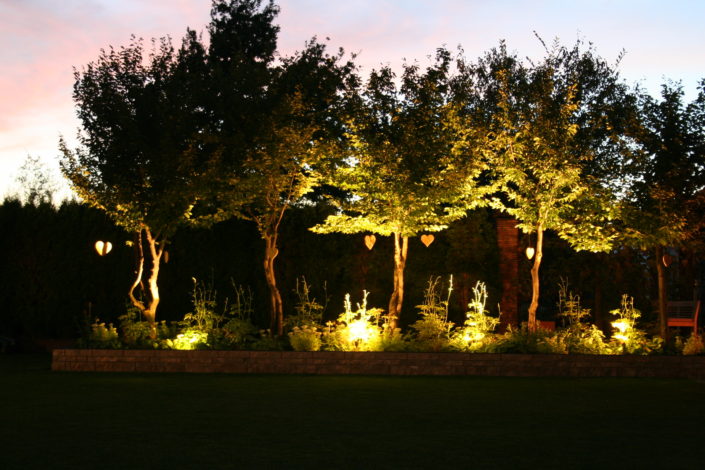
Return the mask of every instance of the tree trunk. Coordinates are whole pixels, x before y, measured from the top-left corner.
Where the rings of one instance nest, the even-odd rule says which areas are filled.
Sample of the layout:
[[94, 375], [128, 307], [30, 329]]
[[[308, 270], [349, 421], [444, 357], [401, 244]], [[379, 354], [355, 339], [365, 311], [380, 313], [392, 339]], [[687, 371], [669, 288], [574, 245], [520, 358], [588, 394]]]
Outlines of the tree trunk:
[[264, 270], [267, 283], [270, 293], [270, 329], [278, 336], [283, 336], [283, 304], [280, 293], [276, 284], [275, 267], [274, 262], [279, 252], [277, 246], [277, 233], [273, 234], [265, 234], [264, 238], [265, 242], [265, 249]]
[[394, 243], [394, 289], [389, 304], [389, 311], [388, 309], [390, 327], [393, 329], [397, 327], [402, 307], [404, 291], [404, 272], [408, 250], [408, 237], [402, 236], [398, 233], [393, 233]]
[[539, 270], [542, 259], [543, 231], [543, 228], [540, 223], [537, 228], [537, 236], [534, 262], [531, 270], [532, 286], [532, 298], [528, 312], [529, 316], [528, 321], [530, 331], [536, 331], [537, 327], [537, 322], [536, 315], [539, 303], [539, 294], [540, 290], [539, 275]]
[[[151, 339], [156, 339], [157, 335], [156, 326], [156, 313], [160, 298], [158, 286], [158, 278], [161, 258], [164, 248], [165, 240], [159, 241], [153, 235], [150, 229], [145, 227], [141, 229], [136, 238], [137, 251], [138, 255], [138, 265], [135, 279], [128, 293], [129, 298], [132, 304], [139, 309], [149, 323], [150, 327], [150, 335]], [[145, 259], [143, 243], [142, 232], [144, 232], [146, 237], [152, 264], [152, 268], [148, 280], [149, 289], [145, 294], [145, 301], [137, 299], [134, 294], [136, 287], [141, 284], [144, 273], [144, 263]]]
[[666, 280], [665, 267], [663, 263], [663, 247], [657, 246], [655, 250], [658, 287], [658, 304], [659, 326], [660, 334], [664, 341], [668, 341], [667, 310], [666, 301], [667, 303]]

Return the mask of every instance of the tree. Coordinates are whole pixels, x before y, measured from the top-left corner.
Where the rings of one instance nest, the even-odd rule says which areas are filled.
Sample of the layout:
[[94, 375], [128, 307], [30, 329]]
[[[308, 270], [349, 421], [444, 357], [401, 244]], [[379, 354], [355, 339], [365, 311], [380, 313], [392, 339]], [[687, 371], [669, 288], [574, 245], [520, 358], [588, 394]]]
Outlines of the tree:
[[323, 149], [327, 140], [334, 139], [338, 133], [338, 116], [343, 92], [349, 80], [355, 81], [353, 62], [344, 62], [342, 49], [337, 55], [327, 55], [326, 46], [313, 39], [303, 51], [282, 59], [281, 64], [271, 69], [269, 83], [258, 110], [250, 117], [260, 126], [251, 136], [241, 160], [230, 161], [230, 170], [225, 172], [224, 185], [219, 187], [218, 206], [220, 213], [254, 221], [265, 244], [263, 267], [270, 294], [270, 330], [277, 335], [283, 335], [283, 304], [276, 278], [275, 261], [279, 253], [279, 229], [286, 211], [301, 202], [304, 195], [310, 192], [318, 182], [321, 168], [329, 156]]
[[695, 235], [702, 224], [702, 212], [699, 207], [705, 182], [705, 124], [702, 111], [705, 100], [704, 81], [698, 96], [692, 103], [685, 105], [682, 85], [665, 83], [662, 87], [660, 101], [644, 93], [640, 94], [641, 131], [638, 137], [639, 148], [642, 152], [639, 164], [632, 173], [632, 183], [625, 199], [624, 222], [626, 226], [623, 237], [625, 243], [644, 249], [652, 249], [657, 273], [658, 287], [658, 303], [660, 334], [666, 340], [668, 336], [666, 303], [667, 299], [666, 274], [663, 259], [666, 247], [671, 246], [685, 247], [689, 239], [696, 239]]
[[487, 143], [488, 155], [494, 175], [501, 184], [501, 193], [493, 198], [493, 206], [506, 212], [518, 220], [518, 227], [525, 233], [536, 233], [536, 244], [532, 270], [532, 298], [529, 310], [529, 327], [535, 330], [540, 288], [539, 272], [543, 255], [543, 239], [546, 230], [552, 230], [578, 250], [606, 251], [616, 237], [610, 223], [615, 216], [616, 202], [608, 181], [601, 178], [593, 163], [599, 157], [605, 159], [627, 147], [617, 131], [626, 115], [617, 108], [623, 104], [624, 88], [619, 85], [618, 74], [589, 49], [584, 52], [579, 41], [573, 48], [560, 47], [556, 42], [541, 63], [525, 65], [507, 55], [503, 48], [494, 51], [481, 62], [475, 75], [487, 81], [487, 93], [494, 95], [488, 102], [494, 102], [497, 110], [490, 118]]
[[[129, 46], [101, 51], [100, 58], [75, 72], [74, 97], [82, 127], [78, 135], [79, 147], [72, 151], [61, 139], [62, 170], [81, 199], [89, 205], [103, 210], [119, 225], [135, 235], [135, 246], [138, 256], [136, 275], [128, 293], [131, 303], [140, 310], [151, 325], [152, 337], [156, 335], [156, 313], [160, 298], [157, 281], [162, 257], [169, 239], [179, 226], [196, 222], [193, 212], [207, 183], [211, 159], [215, 153], [210, 142], [209, 121], [202, 99], [208, 78], [205, 50], [194, 31], [188, 31], [180, 48], [175, 50], [169, 39], [153, 40], [152, 52], [145, 54], [142, 40], [133, 39]], [[145, 250], [151, 264], [143, 299], [135, 295], [136, 288], [142, 285], [145, 268]]]
[[19, 198], [23, 203], [31, 205], [37, 206], [43, 203], [52, 203], [54, 199], [54, 195], [58, 189], [58, 184], [54, 179], [46, 166], [39, 157], [35, 157], [28, 155], [23, 163], [15, 180], [20, 187]]
[[450, 222], [463, 216], [468, 209], [481, 205], [484, 192], [476, 183], [476, 178], [485, 167], [471, 153], [472, 143], [461, 121], [458, 104], [453, 101], [450, 71], [451, 55], [446, 49], [439, 49], [435, 63], [422, 72], [418, 65], [405, 64], [399, 88], [395, 83], [396, 77], [389, 67], [372, 72], [367, 83], [352, 108], [352, 114], [347, 123], [346, 138], [336, 150], [346, 164], [337, 168], [329, 177], [330, 183], [349, 193], [350, 197], [337, 202], [341, 212], [328, 217], [324, 223], [312, 228], [317, 233], [354, 233], [369, 232], [384, 236], [392, 236], [394, 241], [394, 283], [388, 311], [390, 324], [395, 327], [401, 312], [404, 293], [404, 271], [407, 259], [409, 238], [425, 232], [435, 232], [445, 229]]

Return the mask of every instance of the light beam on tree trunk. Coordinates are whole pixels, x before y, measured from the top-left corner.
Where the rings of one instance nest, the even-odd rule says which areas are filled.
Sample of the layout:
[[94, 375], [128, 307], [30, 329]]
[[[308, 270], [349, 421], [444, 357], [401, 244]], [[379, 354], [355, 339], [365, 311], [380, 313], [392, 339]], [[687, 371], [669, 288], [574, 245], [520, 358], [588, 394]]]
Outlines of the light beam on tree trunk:
[[530, 331], [535, 331], [537, 327], [536, 313], [538, 308], [539, 302], [540, 285], [539, 278], [539, 270], [542, 259], [543, 231], [543, 227], [542, 224], [538, 224], [537, 229], [536, 251], [533, 265], [531, 270], [532, 286], [532, 298], [528, 313], [529, 315], [529, 327]]
[[[160, 240], [154, 236], [149, 228], [143, 227], [138, 233], [136, 239], [138, 258], [138, 265], [135, 279], [128, 293], [129, 298], [133, 306], [139, 309], [150, 325], [150, 337], [156, 340], [156, 313], [160, 298], [158, 286], [157, 282], [158, 278], [161, 258], [165, 247], [165, 240]], [[152, 266], [148, 280], [148, 291], [144, 293], [147, 301], [140, 300], [135, 297], [134, 291], [143, 281], [145, 256], [143, 244], [143, 232], [146, 239], [152, 264]]]
[[404, 288], [404, 271], [407, 258], [408, 248], [408, 237], [402, 236], [398, 233], [393, 233], [394, 245], [394, 277], [393, 292], [389, 304], [389, 317], [390, 327], [393, 329], [397, 327], [399, 317], [400, 317], [403, 302]]

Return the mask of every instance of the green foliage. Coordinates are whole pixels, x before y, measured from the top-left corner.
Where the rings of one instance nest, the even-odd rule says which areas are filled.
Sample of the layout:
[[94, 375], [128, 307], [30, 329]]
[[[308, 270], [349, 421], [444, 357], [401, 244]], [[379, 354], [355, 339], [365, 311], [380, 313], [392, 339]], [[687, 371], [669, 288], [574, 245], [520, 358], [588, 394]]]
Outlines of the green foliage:
[[186, 328], [173, 339], [167, 339], [164, 343], [165, 347], [170, 349], [185, 350], [205, 349], [209, 347], [208, 338], [209, 337], [208, 333], [202, 331], [196, 328]]
[[151, 347], [155, 341], [150, 337], [151, 329], [149, 322], [141, 320], [141, 312], [135, 307], [128, 305], [126, 313], [119, 317], [120, 328], [123, 343], [128, 347], [138, 348], [145, 347]]
[[624, 293], [619, 309], [610, 310], [611, 314], [617, 317], [617, 321], [612, 322], [613, 330], [611, 346], [615, 352], [627, 354], [638, 354], [645, 355], [660, 351], [663, 346], [663, 340], [657, 336], [649, 340], [645, 332], [637, 327], [637, 321], [641, 316], [641, 312], [633, 306], [633, 299]]
[[207, 333], [219, 327], [224, 319], [224, 315], [220, 315], [216, 312], [217, 304], [217, 292], [213, 289], [212, 284], [207, 285], [202, 281], [199, 282], [196, 278], [192, 278], [193, 284], [192, 297], [193, 311], [185, 315], [182, 324], [188, 328], [193, 328]]
[[463, 216], [468, 208], [481, 205], [483, 193], [475, 179], [483, 169], [481, 162], [468, 150], [470, 145], [465, 139], [465, 132], [459, 124], [458, 109], [452, 101], [449, 68], [452, 60], [448, 51], [439, 48], [435, 63], [423, 72], [417, 65], [405, 64], [399, 87], [395, 75], [388, 66], [373, 72], [351, 111], [346, 137], [335, 150], [340, 153], [343, 164], [328, 176], [328, 182], [353, 196], [336, 201], [342, 212], [328, 217], [325, 222], [311, 229], [318, 233], [351, 233], [370, 232], [386, 236], [393, 234], [408, 237], [423, 233], [444, 230], [449, 222]]
[[357, 303], [357, 309], [353, 311], [349, 294], [346, 295], [344, 305], [345, 310], [339, 317], [336, 322], [328, 322], [323, 332], [323, 338], [324, 348], [329, 350], [350, 351], [381, 351], [387, 343], [391, 347], [396, 347], [401, 336], [400, 330], [391, 328], [384, 315], [382, 309], [376, 308], [367, 308], [368, 291], [363, 291], [363, 299], [362, 304]]
[[90, 329], [87, 336], [79, 339], [78, 345], [83, 348], [102, 349], [119, 349], [121, 346], [118, 335], [117, 329], [111, 324], [106, 325], [106, 324], [97, 319], [90, 325]]
[[288, 334], [289, 340], [292, 347], [295, 351], [317, 351], [321, 349], [322, 342], [321, 339], [322, 333], [316, 325], [304, 325], [302, 327], [296, 326]]
[[455, 330], [453, 334], [452, 341], [453, 347], [462, 350], [476, 351], [486, 347], [487, 343], [492, 341], [490, 335], [499, 323], [499, 319], [489, 315], [486, 309], [487, 295], [486, 285], [479, 280], [473, 288], [473, 299], [468, 305], [468, 310], [466, 313], [466, 319], [463, 325]]
[[304, 276], [296, 279], [296, 287], [295, 292], [297, 299], [296, 305], [294, 307], [295, 314], [290, 316], [286, 320], [286, 325], [292, 329], [297, 327], [301, 328], [307, 326], [317, 326], [321, 324], [326, 307], [327, 301], [325, 283], [324, 286], [324, 296], [326, 304], [322, 305], [316, 299], [311, 297], [311, 289]]
[[516, 329], [509, 328], [504, 334], [496, 337], [483, 348], [481, 352], [502, 353], [519, 353], [523, 354], [540, 353], [552, 353], [563, 354], [567, 352], [566, 348], [560, 339], [553, 338], [553, 333], [543, 329], [531, 331], [525, 323], [520, 328]]
[[564, 279], [559, 286], [559, 300], [558, 304], [559, 312], [559, 317], [564, 317], [567, 321], [567, 328], [556, 330], [554, 342], [563, 345], [566, 353], [585, 354], [607, 354], [609, 350], [602, 331], [593, 324], [585, 324], [584, 321], [590, 317], [590, 310], [582, 308], [580, 304], [580, 297], [569, 291], [567, 282]]
[[448, 321], [448, 311], [449, 303], [453, 288], [453, 279], [451, 274], [449, 280], [446, 299], [442, 299], [441, 287], [440, 277], [431, 277], [428, 282], [424, 296], [424, 303], [416, 307], [419, 311], [421, 318], [411, 325], [411, 328], [416, 331], [414, 339], [415, 347], [423, 351], [439, 351], [448, 349], [450, 346], [450, 334], [453, 327], [453, 323]]

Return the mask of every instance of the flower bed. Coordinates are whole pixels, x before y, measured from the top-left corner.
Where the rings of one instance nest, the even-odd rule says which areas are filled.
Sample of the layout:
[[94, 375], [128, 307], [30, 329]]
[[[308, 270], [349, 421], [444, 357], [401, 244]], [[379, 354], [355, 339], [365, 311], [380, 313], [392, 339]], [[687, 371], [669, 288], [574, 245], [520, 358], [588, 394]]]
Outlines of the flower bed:
[[705, 356], [620, 356], [529, 354], [351, 352], [231, 351], [199, 350], [190, 351], [145, 350], [55, 349], [53, 353], [52, 370], [60, 371], [133, 372], [188, 372], [207, 373], [344, 375], [351, 374], [374, 375], [431, 375], [486, 376], [562, 377], [640, 377], [705, 379]]

